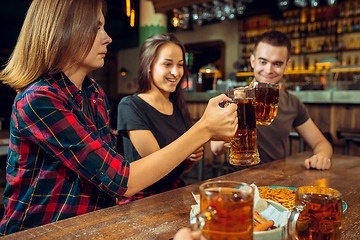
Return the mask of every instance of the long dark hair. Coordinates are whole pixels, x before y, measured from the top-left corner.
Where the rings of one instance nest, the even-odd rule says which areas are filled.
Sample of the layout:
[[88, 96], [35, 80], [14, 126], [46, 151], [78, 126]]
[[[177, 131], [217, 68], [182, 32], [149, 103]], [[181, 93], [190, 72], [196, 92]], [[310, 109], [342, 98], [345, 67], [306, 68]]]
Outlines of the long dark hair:
[[169, 34], [156, 34], [148, 38], [143, 44], [140, 51], [140, 58], [138, 74], [138, 81], [139, 83], [137, 93], [145, 93], [151, 89], [151, 74], [149, 70], [154, 61], [155, 58], [158, 53], [158, 49], [165, 44], [170, 43], [176, 44], [181, 48], [183, 56], [184, 62], [183, 68], [184, 72], [183, 76], [177, 86], [175, 91], [170, 94], [169, 98], [180, 110], [187, 128], [190, 128], [191, 124], [190, 115], [188, 108], [185, 101], [182, 86], [181, 86], [183, 81], [188, 81], [188, 71], [185, 59], [185, 49], [182, 43], [172, 34], [168, 33]]

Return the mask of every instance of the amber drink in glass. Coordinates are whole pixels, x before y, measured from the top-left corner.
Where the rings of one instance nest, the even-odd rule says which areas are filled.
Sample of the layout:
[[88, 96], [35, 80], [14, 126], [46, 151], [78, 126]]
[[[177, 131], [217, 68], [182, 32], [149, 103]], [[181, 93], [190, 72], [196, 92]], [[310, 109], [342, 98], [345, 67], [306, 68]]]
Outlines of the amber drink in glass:
[[237, 111], [238, 117], [238, 128], [234, 136], [234, 137], [229, 138], [229, 143], [224, 143], [230, 148], [229, 161], [230, 164], [239, 166], [246, 165], [252, 165], [256, 164], [260, 162], [259, 154], [257, 146], [256, 124], [255, 111], [255, 92], [253, 88], [243, 87], [241, 88], [229, 89], [227, 93], [228, 97], [233, 99], [228, 103], [235, 103], [238, 107]]
[[202, 232], [205, 237], [210, 240], [243, 240], [253, 239], [253, 200], [254, 196], [252, 187], [244, 183], [229, 181], [216, 181], [204, 183], [200, 187], [200, 208], [201, 212], [211, 211], [214, 215], [213, 219], [205, 222]]
[[342, 219], [342, 200], [341, 195], [337, 190], [324, 187], [308, 186], [306, 187], [300, 187], [297, 191], [295, 201], [295, 205], [291, 212], [289, 219], [289, 235], [290, 239], [304, 240], [308, 239], [317, 240], [334, 240], [341, 239]]
[[238, 128], [234, 136], [235, 137], [230, 138], [230, 149], [229, 160], [230, 164], [235, 165], [252, 165], [256, 164], [260, 162], [257, 144], [256, 120], [255, 115], [255, 107], [253, 98], [233, 98], [232, 102], [236, 103], [238, 107], [237, 111], [238, 115]]
[[270, 125], [276, 117], [278, 109], [279, 95], [279, 85], [277, 84], [266, 83], [254, 82], [255, 97], [256, 111], [256, 123], [260, 125]]

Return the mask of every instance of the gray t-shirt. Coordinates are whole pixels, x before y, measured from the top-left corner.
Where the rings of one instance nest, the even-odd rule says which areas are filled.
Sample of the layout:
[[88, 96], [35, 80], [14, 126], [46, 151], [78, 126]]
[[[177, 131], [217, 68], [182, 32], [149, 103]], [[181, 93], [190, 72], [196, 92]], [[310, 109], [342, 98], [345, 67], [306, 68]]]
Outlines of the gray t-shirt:
[[289, 147], [289, 135], [292, 129], [303, 124], [310, 118], [305, 106], [297, 97], [284, 90], [280, 90], [279, 105], [277, 115], [271, 125], [265, 126], [257, 125], [258, 146], [261, 162], [264, 163], [272, 161], [278, 159], [284, 159], [287, 155]]

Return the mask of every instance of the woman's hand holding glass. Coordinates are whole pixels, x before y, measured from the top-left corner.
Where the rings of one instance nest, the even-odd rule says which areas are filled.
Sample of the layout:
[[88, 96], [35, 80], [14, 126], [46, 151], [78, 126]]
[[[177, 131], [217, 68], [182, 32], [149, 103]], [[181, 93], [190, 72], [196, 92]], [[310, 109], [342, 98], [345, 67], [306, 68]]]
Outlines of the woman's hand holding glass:
[[[237, 131], [235, 135], [229, 138], [229, 142], [223, 146], [230, 146], [229, 163], [235, 165], [252, 165], [256, 164], [260, 162], [259, 155], [257, 148], [257, 140], [255, 106], [254, 100], [255, 98], [255, 92], [253, 88], [247, 87], [241, 87], [243, 88], [229, 89], [227, 95], [232, 99], [230, 103], [236, 103], [238, 107], [237, 111], [238, 117], [238, 127]], [[226, 105], [230, 104], [228, 101]]]
[[223, 108], [218, 104], [231, 100], [224, 94], [223, 94], [209, 100], [208, 104], [203, 115], [198, 122], [204, 124], [205, 128], [213, 139], [222, 140], [225, 138], [234, 136], [237, 129], [238, 122], [237, 113], [237, 104], [231, 104]]

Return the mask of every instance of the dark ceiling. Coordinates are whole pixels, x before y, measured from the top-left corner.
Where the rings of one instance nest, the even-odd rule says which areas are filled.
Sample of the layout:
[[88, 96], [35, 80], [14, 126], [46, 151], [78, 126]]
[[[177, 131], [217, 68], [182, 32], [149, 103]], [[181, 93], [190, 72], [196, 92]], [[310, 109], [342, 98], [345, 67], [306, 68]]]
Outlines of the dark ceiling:
[[[138, 18], [139, 14], [136, 14], [136, 26], [132, 28], [129, 25], [129, 19], [125, 13], [125, 0], [106, 0], [108, 7], [108, 13], [106, 17], [106, 30], [113, 39], [113, 43], [109, 45], [109, 51], [115, 52], [125, 48], [136, 47], [138, 46], [139, 36]], [[31, 1], [32, 0], [0, 0], [0, 18], [2, 25], [2, 29], [3, 35], [0, 39], [0, 50], [8, 49], [12, 50], [15, 45], [19, 33], [27, 10]], [[282, 12], [278, 7], [278, 0], [252, 0], [252, 3], [246, 3], [246, 8], [245, 15], [240, 17], [241, 18], [267, 13], [272, 15], [273, 18], [282, 18]], [[185, 0], [181, 1], [177, 0], [152, 0], [156, 2], [168, 1], [167, 5], [171, 5], [173, 3], [178, 5], [180, 1], [184, 4], [188, 4], [188, 2], [205, 1], [213, 1], [211, 0]], [[130, 0], [135, 7], [136, 13], [139, 13], [139, 4], [140, 0]], [[292, 9], [299, 8], [294, 5], [294, 0], [290, 0], [290, 4], [288, 9]], [[327, 0], [319, 0], [321, 5], [327, 5]], [[344, 2], [344, 0], [337, 0], [337, 2]]]
[[[106, 18], [106, 30], [113, 40], [113, 43], [109, 45], [109, 51], [115, 52], [122, 49], [132, 47], [137, 47], [138, 43], [138, 24], [134, 27], [133, 28], [129, 26], [129, 19], [125, 13], [125, 1], [121, 0], [106, 0], [108, 7], [108, 12]], [[0, 20], [2, 24], [2, 31], [3, 35], [0, 39], [0, 49], [13, 49], [16, 43], [17, 39], [19, 33], [28, 8], [32, 0], [0, 0]], [[136, 13], [139, 13], [139, 0], [131, 0]], [[136, 14], [136, 22], [138, 23], [138, 14]]]

